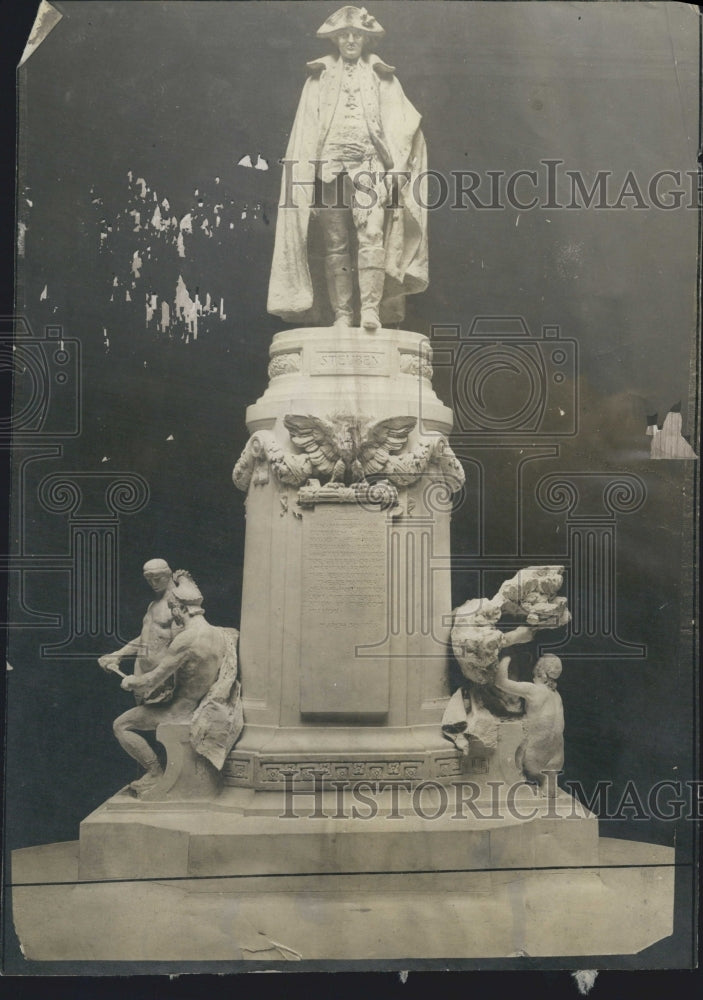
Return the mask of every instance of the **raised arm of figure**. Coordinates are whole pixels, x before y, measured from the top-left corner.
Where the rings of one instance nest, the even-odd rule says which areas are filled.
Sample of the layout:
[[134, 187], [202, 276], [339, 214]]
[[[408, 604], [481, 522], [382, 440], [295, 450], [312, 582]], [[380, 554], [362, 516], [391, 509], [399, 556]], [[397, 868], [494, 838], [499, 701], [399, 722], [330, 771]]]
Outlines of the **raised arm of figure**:
[[497, 688], [505, 693], [524, 698], [529, 700], [534, 693], [535, 685], [530, 682], [521, 682], [511, 679], [508, 675], [508, 670], [510, 663], [510, 657], [506, 656], [501, 658], [497, 664], [494, 683]]

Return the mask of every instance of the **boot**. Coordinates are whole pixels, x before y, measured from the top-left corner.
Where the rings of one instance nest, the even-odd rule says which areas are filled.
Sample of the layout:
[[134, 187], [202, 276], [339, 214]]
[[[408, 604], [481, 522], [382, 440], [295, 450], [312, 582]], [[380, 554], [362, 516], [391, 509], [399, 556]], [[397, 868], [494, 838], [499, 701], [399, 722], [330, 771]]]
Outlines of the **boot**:
[[371, 332], [381, 327], [379, 308], [383, 293], [385, 278], [385, 256], [383, 248], [378, 247], [368, 247], [359, 249], [359, 284], [361, 303], [361, 326]]
[[325, 267], [329, 299], [334, 311], [334, 326], [339, 329], [349, 328], [353, 321], [352, 294], [353, 296], [351, 257], [347, 252], [342, 254], [329, 254], [325, 260]]

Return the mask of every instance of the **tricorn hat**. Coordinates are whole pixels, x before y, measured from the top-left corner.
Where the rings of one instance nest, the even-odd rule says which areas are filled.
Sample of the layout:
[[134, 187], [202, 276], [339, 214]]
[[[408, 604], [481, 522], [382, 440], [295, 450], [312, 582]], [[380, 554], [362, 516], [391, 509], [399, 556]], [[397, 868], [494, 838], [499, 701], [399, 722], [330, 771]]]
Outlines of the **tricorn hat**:
[[384, 30], [375, 18], [368, 13], [366, 9], [347, 5], [332, 14], [317, 31], [317, 36], [321, 38], [328, 38], [341, 31], [350, 29], [361, 32], [368, 36], [379, 38], [385, 34]]

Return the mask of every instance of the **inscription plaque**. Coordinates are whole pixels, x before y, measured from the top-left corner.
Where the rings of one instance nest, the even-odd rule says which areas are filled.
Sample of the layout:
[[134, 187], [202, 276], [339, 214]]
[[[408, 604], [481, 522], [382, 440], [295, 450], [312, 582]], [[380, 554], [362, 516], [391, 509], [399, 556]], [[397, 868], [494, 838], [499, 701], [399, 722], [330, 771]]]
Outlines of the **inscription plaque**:
[[300, 710], [302, 714], [379, 716], [387, 714], [389, 706], [389, 665], [386, 658], [370, 659], [356, 656], [356, 647], [381, 642], [387, 631], [387, 603], [386, 515], [354, 505], [324, 505], [304, 513], [303, 571]]
[[340, 349], [325, 350], [317, 349], [312, 352], [310, 375], [338, 375], [342, 374], [353, 375], [369, 375], [388, 376], [390, 372], [390, 355], [388, 350], [382, 346], [368, 350]]

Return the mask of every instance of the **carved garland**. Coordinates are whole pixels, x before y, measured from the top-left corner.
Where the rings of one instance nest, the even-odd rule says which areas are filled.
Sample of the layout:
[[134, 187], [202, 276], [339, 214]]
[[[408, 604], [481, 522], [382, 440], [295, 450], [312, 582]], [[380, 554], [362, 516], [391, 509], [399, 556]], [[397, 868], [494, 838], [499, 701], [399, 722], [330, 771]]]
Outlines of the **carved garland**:
[[298, 351], [294, 353], [279, 354], [273, 357], [268, 366], [268, 374], [269, 378], [274, 378], [281, 375], [295, 373], [301, 371], [301, 355]]
[[433, 376], [433, 368], [428, 355], [424, 354], [420, 356], [416, 353], [402, 353], [400, 357], [400, 373], [416, 376], [420, 376], [431, 381]]
[[[249, 440], [233, 470], [233, 483], [244, 492], [248, 491], [250, 485], [259, 486], [268, 483], [271, 471], [281, 485], [297, 487], [302, 486], [318, 472], [309, 454], [295, 454], [283, 448], [271, 431], [257, 431]], [[378, 447], [369, 463], [369, 471], [384, 478], [398, 488], [411, 486], [429, 471], [438, 473], [452, 492], [460, 491], [465, 479], [464, 470], [445, 437], [440, 435], [431, 442], [421, 442], [402, 455], [392, 454], [383, 447]]]

